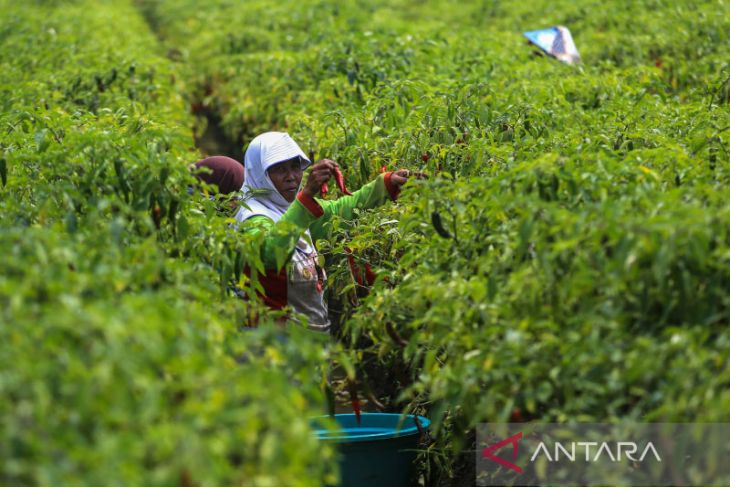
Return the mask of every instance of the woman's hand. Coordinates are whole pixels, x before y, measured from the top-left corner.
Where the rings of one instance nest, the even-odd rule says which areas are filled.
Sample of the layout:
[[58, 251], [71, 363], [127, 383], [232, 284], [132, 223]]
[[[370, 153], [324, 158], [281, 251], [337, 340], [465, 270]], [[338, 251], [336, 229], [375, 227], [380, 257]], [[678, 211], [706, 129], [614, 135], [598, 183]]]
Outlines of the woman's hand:
[[312, 198], [318, 194], [322, 185], [323, 184], [328, 182], [334, 173], [336, 167], [338, 167], [337, 163], [328, 159], [323, 159], [312, 166], [312, 168], [302, 192], [306, 195]]
[[392, 172], [390, 182], [399, 188], [405, 184], [409, 179], [411, 177], [415, 177], [418, 179], [424, 179], [426, 178], [425, 174], [411, 171], [404, 169], [400, 169]]

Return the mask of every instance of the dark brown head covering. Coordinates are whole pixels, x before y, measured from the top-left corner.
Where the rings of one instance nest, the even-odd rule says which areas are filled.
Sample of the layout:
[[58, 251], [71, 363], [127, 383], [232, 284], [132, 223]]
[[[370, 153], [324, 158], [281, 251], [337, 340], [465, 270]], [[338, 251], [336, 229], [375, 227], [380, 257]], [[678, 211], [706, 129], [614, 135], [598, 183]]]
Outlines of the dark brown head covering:
[[[206, 183], [218, 186], [219, 194], [227, 194], [241, 190], [244, 180], [244, 168], [242, 164], [232, 158], [224, 156], [211, 156], [195, 163], [196, 169], [196, 176]], [[197, 171], [202, 167], [206, 167], [213, 171]]]

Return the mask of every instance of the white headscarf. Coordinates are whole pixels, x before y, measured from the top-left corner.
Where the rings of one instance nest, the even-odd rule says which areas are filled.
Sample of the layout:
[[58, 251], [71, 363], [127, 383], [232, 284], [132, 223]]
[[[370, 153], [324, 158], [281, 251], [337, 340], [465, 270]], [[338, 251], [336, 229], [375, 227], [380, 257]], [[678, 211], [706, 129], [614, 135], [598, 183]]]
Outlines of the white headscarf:
[[[241, 222], [255, 215], [264, 215], [276, 221], [285, 213], [290, 204], [276, 189], [267, 172], [269, 168], [278, 163], [300, 157], [303, 170], [312, 163], [302, 150], [286, 132], [266, 132], [254, 138], [251, 142], [245, 154], [245, 175], [243, 187], [244, 197], [244, 202], [249, 208], [242, 206], [234, 217]], [[253, 190], [269, 190], [267, 194], [253, 196], [249, 193]]]

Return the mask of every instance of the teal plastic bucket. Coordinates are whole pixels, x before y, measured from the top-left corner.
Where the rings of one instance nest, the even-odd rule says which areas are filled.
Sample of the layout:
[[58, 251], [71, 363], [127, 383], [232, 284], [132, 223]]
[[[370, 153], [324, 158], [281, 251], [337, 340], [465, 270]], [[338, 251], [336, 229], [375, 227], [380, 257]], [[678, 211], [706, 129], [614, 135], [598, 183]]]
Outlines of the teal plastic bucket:
[[[328, 430], [315, 423], [317, 437], [323, 442], [338, 442], [338, 449], [341, 455], [340, 470], [343, 487], [401, 487], [408, 486], [417, 452], [420, 434], [413, 415], [407, 415], [380, 413], [362, 413], [359, 426], [355, 414], [336, 414], [335, 419], [339, 426], [339, 430]], [[418, 416], [423, 429], [429, 429], [430, 422], [426, 417]]]

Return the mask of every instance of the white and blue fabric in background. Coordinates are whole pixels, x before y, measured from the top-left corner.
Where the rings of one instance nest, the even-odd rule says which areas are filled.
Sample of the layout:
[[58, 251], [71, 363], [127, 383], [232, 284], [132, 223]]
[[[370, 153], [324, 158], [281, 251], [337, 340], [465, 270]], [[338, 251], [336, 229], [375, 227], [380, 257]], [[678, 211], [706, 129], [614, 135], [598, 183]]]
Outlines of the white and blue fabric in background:
[[550, 27], [550, 28], [533, 31], [524, 32], [525, 37], [531, 42], [550, 55], [565, 63], [571, 64], [580, 62], [580, 57], [569, 30], [563, 26]]

